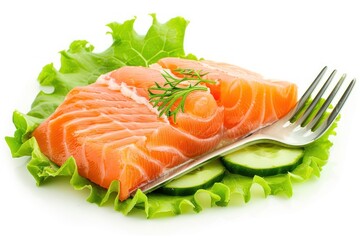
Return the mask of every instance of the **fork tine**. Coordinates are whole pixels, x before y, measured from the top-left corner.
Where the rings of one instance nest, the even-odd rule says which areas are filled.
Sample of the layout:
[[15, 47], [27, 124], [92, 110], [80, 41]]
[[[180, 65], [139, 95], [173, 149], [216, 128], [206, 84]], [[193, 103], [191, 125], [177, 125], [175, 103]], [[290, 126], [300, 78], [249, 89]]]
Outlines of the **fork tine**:
[[[350, 83], [338, 102], [326, 120], [321, 126], [316, 129], [314, 133], [318, 136], [321, 136], [331, 125], [339, 113], [341, 109], [346, 101], [352, 90], [355, 84], [356, 80], [355, 77]], [[310, 130], [313, 131], [313, 129]]]
[[327, 120], [327, 125], [331, 125], [331, 124], [337, 116], [347, 99], [351, 92], [355, 84], [356, 80], [355, 77], [350, 83], [347, 88], [346, 90], [340, 99], [335, 107], [332, 111]]
[[306, 110], [305, 112], [299, 120], [300, 123], [301, 121], [301, 127], [304, 127], [308, 121], [308, 119], [312, 113], [315, 107], [319, 102], [322, 96], [330, 84], [336, 73], [336, 70], [333, 70], [333, 71], [325, 83], [322, 87]]
[[306, 91], [299, 100], [295, 110], [290, 119], [291, 123], [295, 121], [297, 116], [303, 108], [304, 107], [306, 102], [318, 84], [322, 78], [327, 69], [327, 66], [325, 66], [318, 75]]
[[336, 85], [321, 107], [315, 116], [307, 126], [309, 129], [310, 127], [312, 131], [316, 130], [313, 128], [316, 127], [319, 123], [325, 112], [328, 108], [330, 104], [339, 90], [344, 81], [346, 77], [346, 74], [343, 74], [339, 81], [338, 81]]

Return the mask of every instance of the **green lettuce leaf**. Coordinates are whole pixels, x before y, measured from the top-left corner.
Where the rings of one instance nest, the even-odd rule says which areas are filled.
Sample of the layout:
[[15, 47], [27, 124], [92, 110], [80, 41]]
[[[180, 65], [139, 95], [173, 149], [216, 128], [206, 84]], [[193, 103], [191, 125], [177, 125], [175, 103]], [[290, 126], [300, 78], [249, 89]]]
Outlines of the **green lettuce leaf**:
[[76, 190], [87, 189], [91, 190], [87, 200], [100, 206], [113, 201], [114, 209], [127, 215], [137, 211], [141, 212], [148, 218], [176, 215], [191, 212], [199, 212], [206, 208], [216, 206], [226, 206], [232, 201], [240, 200], [246, 203], [251, 199], [253, 186], [259, 186], [265, 196], [282, 194], [291, 198], [293, 191], [293, 184], [306, 181], [314, 176], [319, 177], [322, 167], [326, 164], [332, 144], [329, 138], [335, 134], [336, 123], [334, 123], [324, 136], [312, 144], [306, 147], [303, 162], [292, 171], [286, 174], [268, 177], [262, 177], [256, 176], [252, 178], [234, 174], [227, 173], [221, 182], [215, 183], [211, 188], [198, 190], [194, 195], [186, 196], [169, 196], [155, 192], [146, 195], [138, 190], [134, 197], [123, 202], [118, 201], [118, 196], [120, 189], [118, 181], [113, 181], [108, 189], [104, 189], [82, 177], [78, 173], [75, 160], [71, 157], [60, 167], [50, 161], [40, 150], [35, 138], [31, 136], [32, 131], [57, 108], [70, 90], [76, 86], [84, 86], [92, 83], [102, 74], [126, 65], [148, 66], [161, 58], [169, 56], [197, 59], [194, 55], [185, 55], [183, 44], [187, 21], [180, 17], [174, 18], [163, 24], [158, 22], [155, 15], [151, 15], [154, 21], [144, 37], [135, 32], [133, 27], [135, 19], [129, 20], [122, 23], [109, 23], [113, 40], [112, 45], [102, 53], [94, 53], [94, 47], [85, 40], [74, 41], [67, 50], [61, 52], [61, 66], [59, 70], [55, 69], [53, 64], [46, 65], [39, 75], [38, 80], [41, 86], [47, 86], [53, 88], [51, 94], [41, 90], [32, 104], [30, 111], [26, 114], [15, 111], [13, 115], [13, 121], [16, 129], [13, 137], [5, 137], [13, 157], [30, 156], [27, 167], [39, 186], [48, 179], [63, 176], [69, 177], [70, 183]]
[[181, 18], [175, 18], [170, 20], [164, 24], [160, 24], [157, 20], [155, 15], [152, 13], [153, 22], [145, 36], [138, 35], [134, 30], [134, 25], [135, 19], [127, 21], [122, 24], [116, 23], [111, 23], [107, 25], [112, 29], [113, 42], [118, 46], [114, 48], [114, 54], [119, 58], [123, 60], [126, 65], [148, 66], [161, 58], [172, 56], [184, 56], [185, 54], [183, 44], [185, 29], [188, 23], [187, 21]]

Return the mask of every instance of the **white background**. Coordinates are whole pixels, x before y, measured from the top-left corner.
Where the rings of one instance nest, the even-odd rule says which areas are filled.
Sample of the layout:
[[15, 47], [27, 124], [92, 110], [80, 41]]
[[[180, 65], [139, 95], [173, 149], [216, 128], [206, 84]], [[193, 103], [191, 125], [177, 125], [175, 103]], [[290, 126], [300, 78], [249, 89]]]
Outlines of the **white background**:
[[294, 195], [291, 199], [280, 197], [254, 197], [248, 204], [207, 209], [198, 214], [188, 214], [175, 217], [147, 220], [142, 216], [126, 216], [114, 211], [111, 206], [100, 208], [85, 201], [87, 191], [78, 192], [71, 188], [67, 179], [50, 182], [41, 187], [37, 187], [32, 177], [26, 170], [26, 159], [12, 159], [4, 140], [4, 135], [12, 135], [14, 130], [11, 118], [14, 108], [26, 113], [39, 88], [36, 79], [42, 67], [51, 61], [59, 66], [59, 51], [67, 48], [73, 39], [86, 39], [96, 46], [95, 51], [103, 51], [111, 42], [111, 36], [105, 34], [109, 29], [104, 25], [114, 21], [120, 22], [138, 15], [137, 29], [142, 33], [151, 20], [147, 13], [157, 13], [160, 22], [179, 15], [190, 21], [186, 35], [185, 47], [187, 51], [208, 59], [233, 63], [258, 72], [267, 77], [297, 82], [301, 93], [325, 64], [348, 74], [349, 78], [360, 77], [360, 13], [355, 1], [200, 1], [194, 0], [168, 1], [133, 1], [67, 1], [12, 1], [0, 2], [0, 56], [1, 82], [0, 153], [0, 239], [30, 238], [73, 239], [119, 238], [142, 236], [148, 238], [181, 238], [188, 237], [205, 239], [211, 237], [249, 239], [310, 239], [332, 237], [346, 239], [359, 239], [360, 196], [359, 191], [360, 176], [359, 137], [359, 82], [343, 111], [329, 162], [324, 168], [320, 179], [315, 178], [304, 184], [295, 184]]

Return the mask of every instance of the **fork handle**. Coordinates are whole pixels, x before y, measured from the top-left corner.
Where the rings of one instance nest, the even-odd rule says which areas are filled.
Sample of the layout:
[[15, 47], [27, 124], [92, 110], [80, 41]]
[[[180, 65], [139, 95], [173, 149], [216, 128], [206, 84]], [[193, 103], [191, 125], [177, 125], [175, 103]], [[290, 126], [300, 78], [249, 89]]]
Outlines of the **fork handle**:
[[[154, 180], [146, 183], [142, 185], [138, 188], [144, 193], [147, 193], [152, 191], [183, 175], [192, 171], [206, 163], [219, 157], [221, 157], [247, 146], [261, 142], [273, 142], [275, 141], [260, 133], [256, 133], [244, 138], [243, 138], [232, 143], [221, 147], [211, 152], [189, 160], [178, 166], [167, 171], [162, 175]], [[133, 196], [136, 194], [136, 189], [130, 194]]]

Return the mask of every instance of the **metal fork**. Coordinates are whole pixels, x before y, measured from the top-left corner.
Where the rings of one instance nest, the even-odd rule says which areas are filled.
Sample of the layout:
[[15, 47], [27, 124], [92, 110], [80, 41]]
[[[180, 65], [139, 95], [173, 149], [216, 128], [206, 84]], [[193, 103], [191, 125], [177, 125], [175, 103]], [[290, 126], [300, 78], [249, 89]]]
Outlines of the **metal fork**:
[[[324, 93], [328, 88], [336, 73], [336, 69], [332, 72], [314, 98], [310, 97], [325, 74], [327, 67], [324, 67], [300, 99], [294, 108], [286, 116], [274, 123], [257, 131], [246, 137], [236, 141], [226, 146], [217, 149], [212, 152], [190, 160], [168, 171], [163, 175], [158, 178], [139, 187], [142, 192], [147, 193], [152, 191], [177, 178], [191, 171], [212, 160], [253, 144], [265, 142], [270, 143], [274, 143], [290, 147], [299, 147], [308, 145], [321, 137], [332, 124], [336, 118], [351, 92], [356, 82], [355, 78], [351, 81], [333, 109], [330, 105], [334, 98], [337, 94], [347, 75], [343, 74], [331, 92], [324, 101], [321, 100]], [[134, 195], [136, 190], [131, 193]]]

